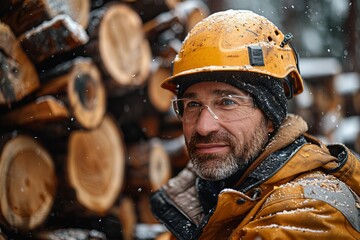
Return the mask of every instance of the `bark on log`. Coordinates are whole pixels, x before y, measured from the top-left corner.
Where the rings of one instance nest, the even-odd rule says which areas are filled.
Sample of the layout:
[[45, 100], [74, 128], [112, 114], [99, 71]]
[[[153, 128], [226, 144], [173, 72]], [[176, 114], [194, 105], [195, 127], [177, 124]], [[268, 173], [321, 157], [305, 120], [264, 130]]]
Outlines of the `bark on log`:
[[34, 67], [22, 49], [20, 44], [8, 26], [0, 22], [0, 84], [0, 105], [8, 104], [9, 106], [13, 103], [19, 101], [37, 89], [40, 85], [37, 73]]
[[35, 28], [28, 31], [19, 36], [20, 41], [23, 48], [32, 61], [37, 64], [52, 57], [68, 52], [86, 44], [89, 40], [86, 32], [82, 26], [75, 22], [67, 15], [61, 14], [48, 21], [44, 22]]
[[22, 107], [17, 108], [13, 110], [3, 114], [0, 117], [0, 125], [3, 127], [23, 127], [32, 129], [40, 127], [48, 123], [61, 121], [68, 120], [70, 115], [66, 107], [63, 103], [52, 96], [45, 96], [39, 98], [35, 101], [28, 104]]
[[[108, 100], [108, 111], [112, 113], [116, 118], [121, 126], [125, 126], [129, 124], [137, 124], [142, 133], [138, 136], [132, 136], [131, 139], [139, 140], [143, 135], [149, 138], [159, 136], [160, 121], [159, 120], [163, 114], [169, 111], [173, 95], [171, 92], [161, 88], [160, 84], [169, 74], [169, 69], [159, 66], [159, 64], [154, 62], [153, 65], [153, 72], [150, 77], [144, 85], [134, 90], [130, 90], [125, 94], [117, 97], [111, 96]], [[124, 131], [130, 130], [125, 127]]]
[[50, 95], [56, 95], [68, 106], [71, 116], [74, 117], [81, 127], [88, 129], [93, 129], [99, 126], [104, 116], [106, 109], [106, 94], [102, 79], [97, 67], [90, 58], [79, 58], [59, 65], [49, 73], [47, 74], [46, 79], [37, 93], [37, 96]]
[[109, 4], [101, 8], [92, 11], [88, 29], [87, 30], [91, 40], [85, 47], [85, 51], [88, 56], [92, 57], [99, 66], [107, 81], [108, 90], [109, 94], [117, 94], [116, 90], [123, 92], [121, 88], [126, 87], [139, 86], [143, 84], [150, 72], [151, 52], [149, 44], [143, 33], [141, 20], [136, 12], [124, 4]]
[[181, 170], [188, 164], [189, 158], [185, 142], [184, 136], [180, 134], [180, 136], [170, 139], [161, 139], [161, 143], [165, 150], [169, 156], [171, 163], [173, 174], [177, 173]]
[[151, 192], [156, 190], [170, 179], [171, 175], [171, 166], [169, 158], [166, 152], [159, 141], [154, 138], [147, 142], [142, 143], [134, 144], [128, 147], [128, 153], [126, 179], [126, 190], [130, 195], [148, 194]]
[[357, 153], [360, 153], [360, 133], [359, 133], [356, 140], [355, 139], [354, 148]]
[[141, 0], [122, 0], [122, 1], [131, 5], [131, 7], [135, 9], [139, 14], [143, 22], [146, 22], [154, 18], [160, 14], [164, 12], [166, 12], [174, 8], [181, 1], [179, 0], [149, 0], [145, 1]]
[[190, 29], [192, 29], [195, 24], [204, 18], [209, 15], [209, 10], [205, 4], [200, 1], [183, 1], [185, 2], [178, 3], [175, 8], [167, 12], [162, 13], [153, 19], [145, 23], [143, 27], [145, 33], [152, 47], [153, 54], [162, 58], [162, 62], [161, 65], [165, 67], [170, 67], [173, 59], [180, 49], [182, 40], [183, 40]]
[[[69, 185], [75, 191], [76, 197], [72, 202], [76, 201], [84, 208], [93, 213], [101, 215], [105, 214], [112, 206], [122, 190], [125, 167], [125, 149], [121, 133], [110, 116], [106, 115], [98, 129], [84, 131], [86, 130], [73, 131], [70, 135], [68, 146], [68, 150], [66, 162], [66, 177]], [[71, 208], [70, 204], [67, 204], [67, 207]]]
[[138, 222], [135, 204], [133, 200], [129, 197], [127, 196], [123, 196], [120, 200], [119, 204], [112, 207], [111, 212], [112, 214], [118, 218], [121, 223], [123, 236], [123, 240], [132, 240], [134, 239], [135, 229], [136, 223]]
[[35, 139], [27, 135], [17, 135], [7, 140], [1, 150], [0, 169], [0, 174], [1, 178], [0, 185], [0, 197], [1, 207], [0, 211], [2, 223], [10, 229], [15, 229], [19, 231], [27, 231], [35, 229], [44, 223], [52, 207], [56, 192], [57, 183], [57, 179], [52, 158], [45, 148]]
[[122, 129], [126, 138], [126, 142], [136, 142], [142, 139], [147, 139], [154, 136], [158, 136], [158, 131], [160, 122], [159, 120], [163, 113], [159, 112], [152, 104], [153, 103], [149, 100], [148, 91], [148, 87], [146, 84], [145, 86], [128, 92], [122, 96], [118, 97], [108, 97], [108, 110], [116, 119], [119, 125]]
[[1, 18], [1, 20], [9, 25], [17, 36], [39, 25], [43, 22], [51, 19], [60, 14], [65, 14], [72, 18], [76, 22], [80, 24], [83, 28], [87, 27], [88, 23], [90, 8], [90, 4], [89, 0], [74, 1], [70, 0], [39, 0], [35, 1], [31, 0], [26, 0], [22, 1], [16, 0], [11, 0], [7, 5], [6, 10]]
[[7, 240], [8, 239], [6, 235], [1, 232], [0, 235], [0, 240]]
[[360, 89], [359, 91], [347, 94], [345, 94], [341, 96], [343, 101], [342, 106], [344, 110], [344, 114], [346, 114], [346, 116], [351, 116], [360, 115]]
[[142, 194], [144, 195], [140, 195], [136, 203], [137, 208], [139, 217], [139, 223], [152, 224], [159, 223], [159, 222], [154, 216], [151, 210], [149, 199], [150, 196], [146, 194]]
[[22, 0], [3, 0], [1, 5], [0, 6], [0, 16], [2, 16], [6, 14], [10, 9], [11, 11], [11, 6], [19, 3]]
[[180, 24], [183, 28], [183, 34], [186, 35], [195, 25], [197, 23], [204, 18], [208, 16], [210, 12], [206, 5], [200, 1], [193, 1], [189, 0], [191, 1], [186, 1], [176, 4], [174, 8], [169, 11], [161, 13], [154, 18], [144, 23], [144, 27], [143, 28], [145, 33], [147, 37], [151, 37], [152, 38], [167, 29], [171, 28], [175, 24]]
[[163, 117], [160, 124], [161, 128], [159, 130], [159, 136], [164, 139], [171, 139], [176, 138], [183, 135], [182, 123], [181, 122], [176, 116], [174, 111], [172, 110], [174, 109], [170, 109]]

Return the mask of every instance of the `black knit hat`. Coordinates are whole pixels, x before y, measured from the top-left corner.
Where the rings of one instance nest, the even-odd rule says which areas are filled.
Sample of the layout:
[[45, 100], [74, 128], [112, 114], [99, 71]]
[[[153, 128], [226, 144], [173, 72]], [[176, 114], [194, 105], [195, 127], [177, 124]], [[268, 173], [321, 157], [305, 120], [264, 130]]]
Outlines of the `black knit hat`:
[[276, 132], [285, 118], [287, 113], [287, 100], [282, 83], [282, 80], [280, 79], [265, 75], [247, 72], [237, 72], [223, 71], [221, 72], [212, 72], [200, 73], [184, 76], [179, 82], [177, 96], [181, 98], [186, 89], [193, 84], [206, 81], [219, 82], [223, 82], [243, 90], [251, 94], [254, 99], [256, 104], [273, 123]]

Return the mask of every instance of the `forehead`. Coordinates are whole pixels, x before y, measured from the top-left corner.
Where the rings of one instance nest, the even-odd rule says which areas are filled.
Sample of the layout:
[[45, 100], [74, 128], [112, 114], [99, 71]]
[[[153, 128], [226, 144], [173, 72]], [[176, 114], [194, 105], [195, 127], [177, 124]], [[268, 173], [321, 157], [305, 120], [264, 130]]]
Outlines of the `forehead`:
[[225, 95], [249, 95], [248, 93], [244, 91], [229, 84], [221, 82], [202, 82], [191, 85], [185, 92], [184, 91], [183, 97], [209, 97]]

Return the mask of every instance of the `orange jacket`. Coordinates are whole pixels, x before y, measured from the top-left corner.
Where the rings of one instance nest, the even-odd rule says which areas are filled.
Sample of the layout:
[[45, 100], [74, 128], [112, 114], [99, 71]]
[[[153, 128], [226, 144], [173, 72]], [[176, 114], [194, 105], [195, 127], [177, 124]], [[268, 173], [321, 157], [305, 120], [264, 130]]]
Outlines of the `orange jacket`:
[[289, 115], [277, 134], [273, 139], [240, 179], [234, 188], [224, 189], [220, 192], [216, 206], [208, 213], [204, 213], [197, 195], [196, 184], [197, 177], [191, 168], [191, 163], [177, 176], [152, 196], [151, 201], [154, 214], [173, 233], [173, 238], [182, 239], [313, 239], [360, 239], [360, 215], [358, 194], [360, 194], [360, 163], [356, 156], [343, 145], [337, 145], [325, 146], [315, 138], [306, 134], [307, 125], [300, 117]]

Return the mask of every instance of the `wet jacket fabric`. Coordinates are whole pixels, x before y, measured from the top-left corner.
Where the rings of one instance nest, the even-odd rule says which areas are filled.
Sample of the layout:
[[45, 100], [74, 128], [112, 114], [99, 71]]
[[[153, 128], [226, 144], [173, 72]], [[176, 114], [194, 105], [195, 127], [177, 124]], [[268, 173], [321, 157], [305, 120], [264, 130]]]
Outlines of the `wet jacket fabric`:
[[359, 209], [360, 179], [360, 162], [354, 153], [341, 144], [326, 146], [312, 136], [306, 134], [307, 125], [300, 117], [290, 114], [265, 149], [232, 187], [211, 186], [206, 193], [206, 187], [192, 169], [191, 163], [181, 172], [158, 191], [153, 194], [150, 199], [153, 213], [170, 231], [173, 239], [313, 239], [360, 239], [360, 213]]

